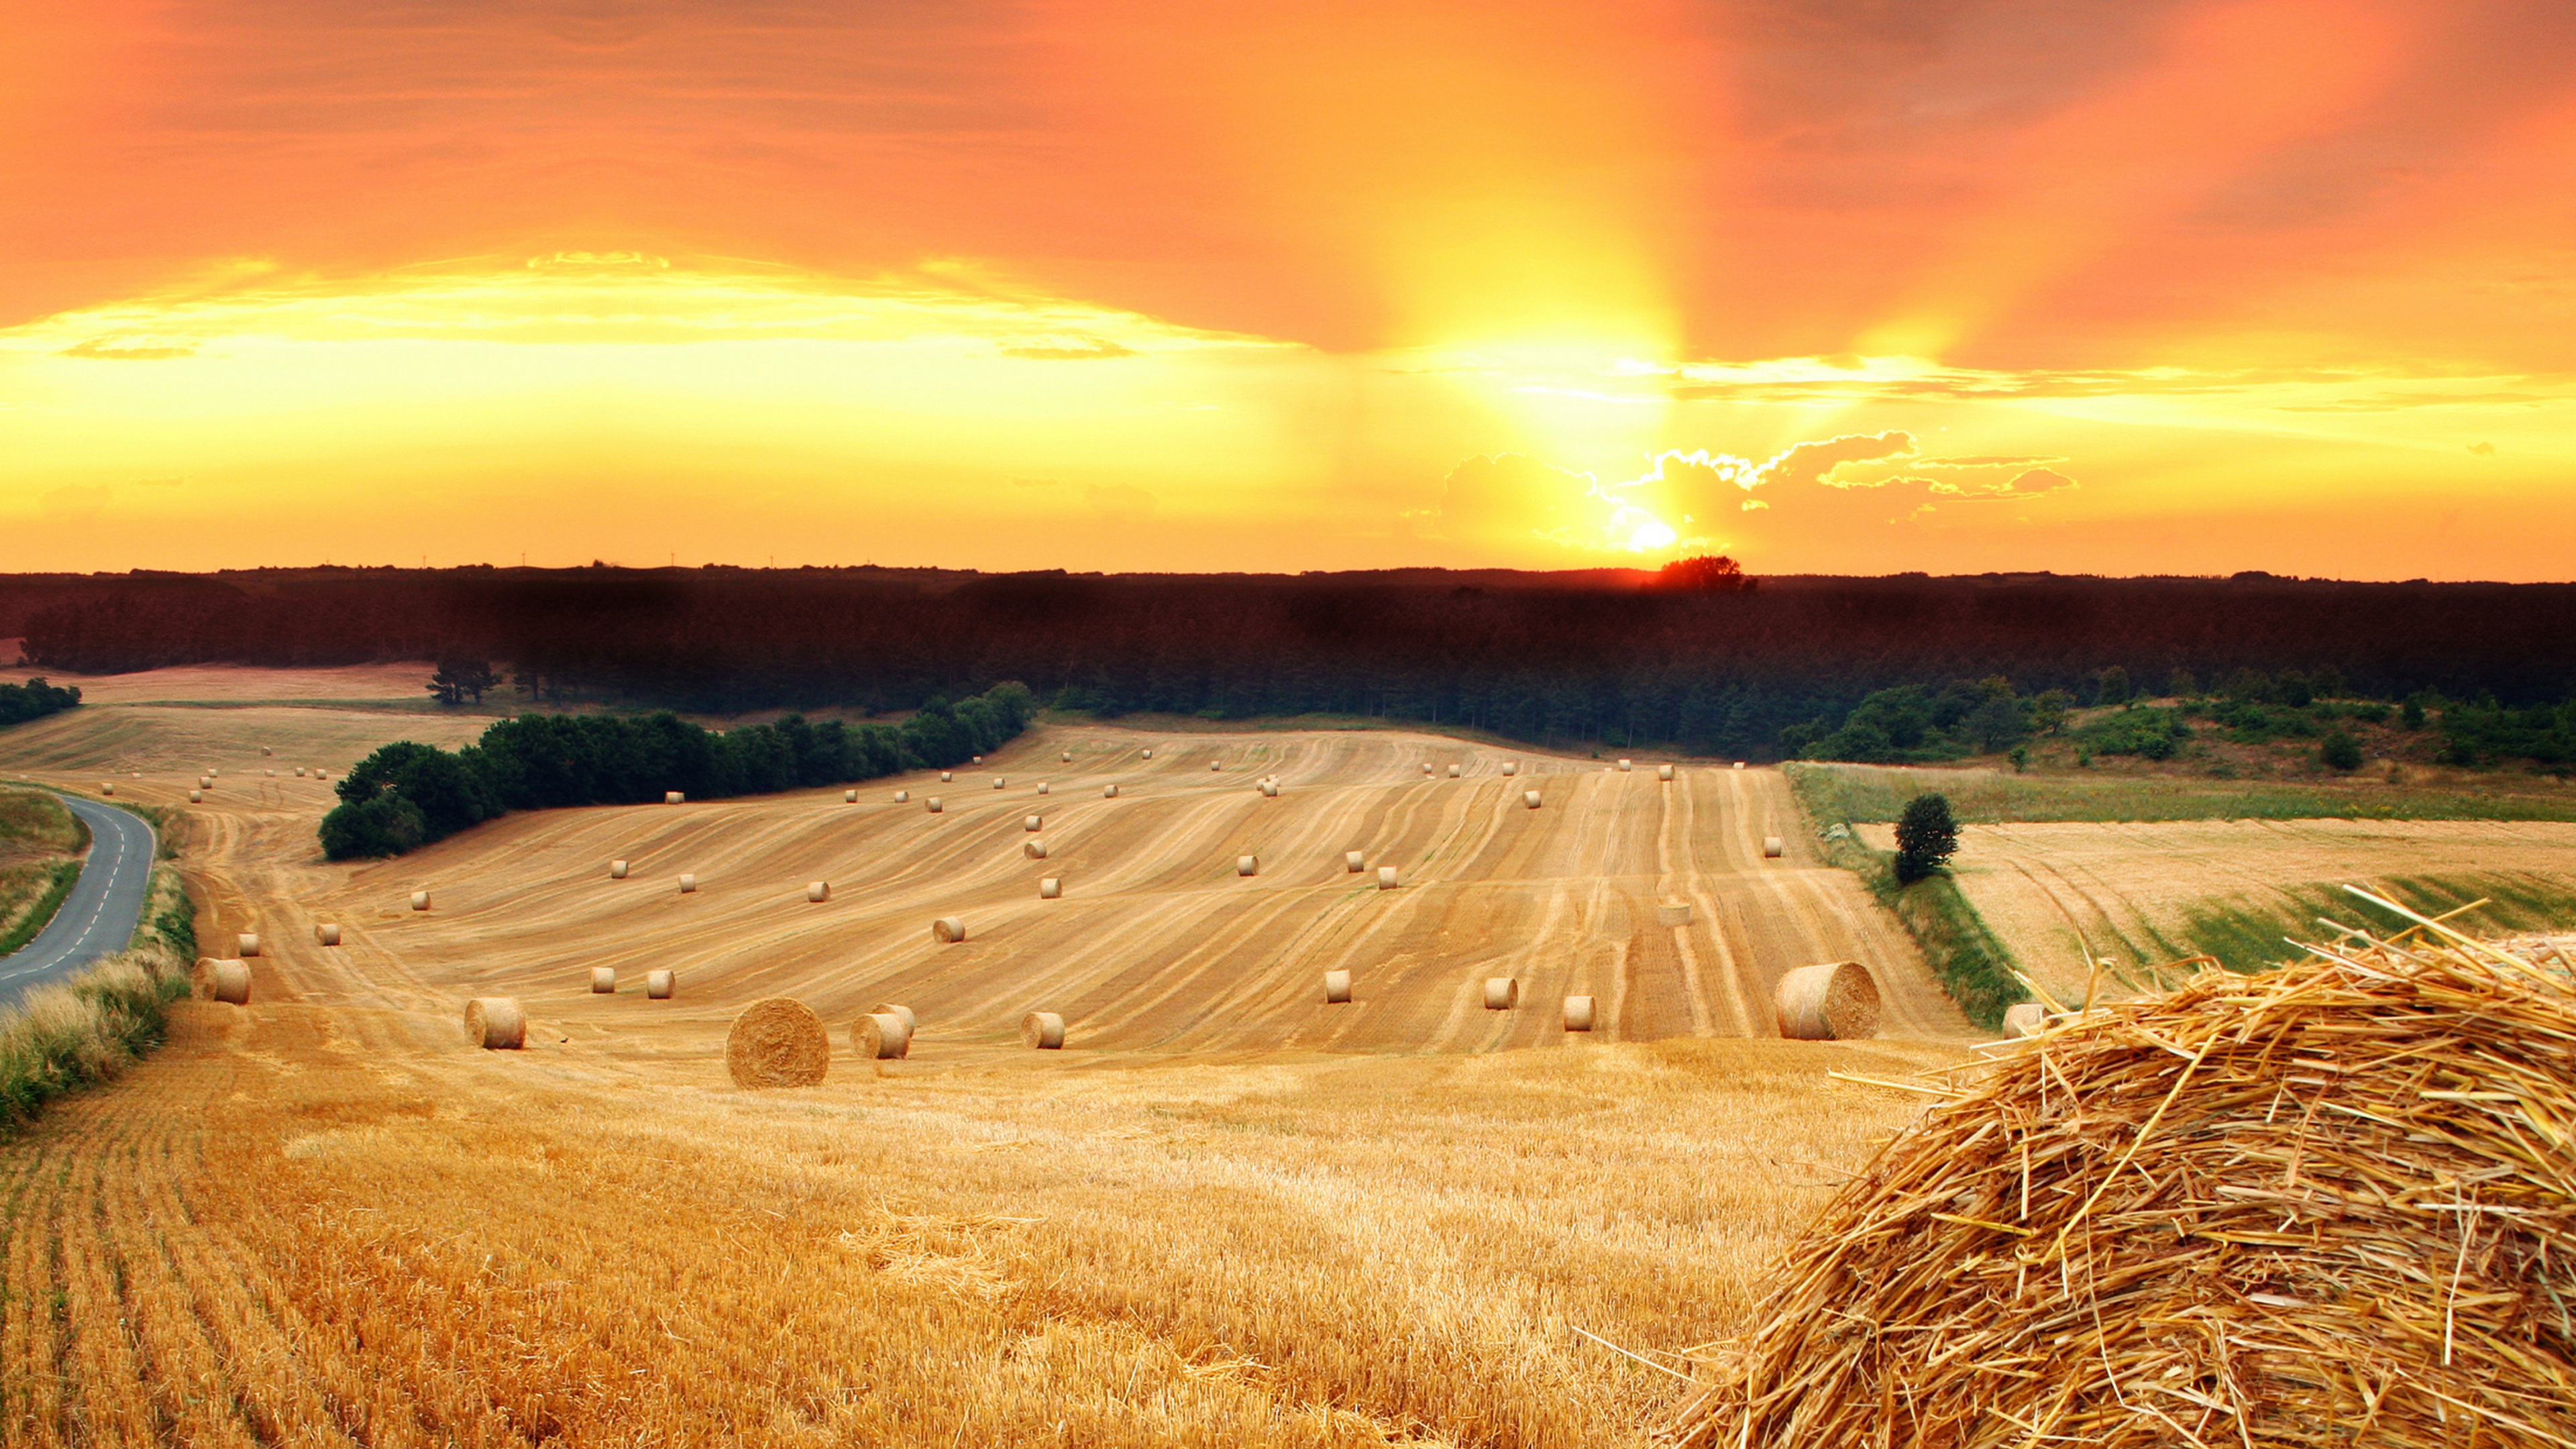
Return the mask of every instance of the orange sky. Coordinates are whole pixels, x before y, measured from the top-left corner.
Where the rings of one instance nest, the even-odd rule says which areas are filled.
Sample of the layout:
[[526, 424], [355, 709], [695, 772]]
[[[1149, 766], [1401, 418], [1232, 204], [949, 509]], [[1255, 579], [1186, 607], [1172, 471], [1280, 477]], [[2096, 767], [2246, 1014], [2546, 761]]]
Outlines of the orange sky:
[[1722, 548], [1760, 572], [2031, 569], [2565, 579], [2576, 566], [2576, 12], [2555, 0], [2218, 0], [1631, 3], [976, 3], [882, 8], [542, 0], [409, 6], [341, 1], [0, 7], [0, 570], [195, 568], [324, 562], [864, 562], [1111, 570], [1646, 563]]

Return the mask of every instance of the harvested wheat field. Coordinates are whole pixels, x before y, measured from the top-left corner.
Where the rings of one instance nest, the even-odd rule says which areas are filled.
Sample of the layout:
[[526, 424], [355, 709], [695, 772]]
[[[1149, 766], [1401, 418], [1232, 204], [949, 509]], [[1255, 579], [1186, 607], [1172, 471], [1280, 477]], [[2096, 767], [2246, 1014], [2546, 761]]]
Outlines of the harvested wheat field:
[[[2123, 823], [2024, 823], [1965, 826], [1951, 869], [1971, 904], [2022, 965], [2054, 993], [2080, 998], [2086, 985], [2088, 954], [2109, 956], [2121, 966], [2175, 959], [2213, 948], [2236, 965], [2289, 959], [2297, 953], [2282, 937], [2316, 935], [2318, 915], [2382, 925], [2394, 924], [2339, 895], [2341, 884], [2418, 885], [2418, 904], [2494, 898], [2498, 909], [2472, 919], [2493, 927], [2567, 919], [2566, 907], [2576, 903], [2576, 823], [2432, 820], [2388, 822], [2321, 819]], [[1892, 826], [1863, 825], [1858, 833], [1879, 848], [1892, 848]]]
[[[8, 1442], [1375, 1444], [1627, 1444], [1690, 1387], [1582, 1336], [1592, 1332], [1670, 1367], [1748, 1312], [1758, 1270], [1919, 1100], [1828, 1074], [1890, 1079], [1958, 1061], [1967, 1031], [1899, 932], [1838, 872], [1758, 852], [1794, 808], [1770, 772], [1685, 771], [1673, 784], [1516, 750], [1517, 776], [1474, 746], [1392, 733], [1215, 735], [1042, 728], [986, 762], [1025, 786], [958, 796], [940, 816], [894, 801], [906, 778], [776, 797], [517, 815], [395, 861], [330, 866], [313, 846], [329, 786], [264, 776], [258, 747], [341, 770], [385, 738], [468, 739], [482, 721], [325, 710], [111, 705], [11, 732], [0, 768], [76, 784], [132, 760], [136, 799], [175, 806], [206, 767], [224, 771], [204, 806], [178, 806], [202, 939], [263, 936], [251, 1005], [181, 1004], [171, 1043], [118, 1084], [61, 1104], [0, 1156], [0, 1415]], [[1885, 987], [1888, 1041], [1814, 1044], [1773, 1040], [1771, 986], [1795, 965], [1862, 959]], [[744, 1091], [726, 1069], [728, 1025], [770, 996], [809, 1005], [832, 1042], [820, 1085]], [[861, 1061], [847, 1044], [855, 1018], [890, 1001], [918, 1014], [908, 1057]], [[522, 1051], [481, 1051], [457, 1026], [475, 997], [517, 997], [528, 1017]], [[1044, 862], [1020, 851], [1038, 762], [1052, 783]], [[1033, 1009], [1066, 1018], [1062, 1051], [1024, 1050], [1017, 1025]], [[1520, 977], [1520, 1010], [1484, 1011], [1483, 980]], [[1399, 890], [1346, 869], [1345, 851], [1401, 869]], [[1594, 1030], [1566, 1033], [1565, 996], [1596, 998]], [[1352, 971], [1352, 1002], [1323, 1003], [1319, 972]], [[688, 990], [648, 1002], [647, 972], [681, 972]], [[1683, 900], [1694, 925], [1656, 926], [1656, 904]], [[943, 947], [927, 925], [949, 914], [970, 930]], [[615, 994], [588, 991], [589, 967], [615, 970]]]

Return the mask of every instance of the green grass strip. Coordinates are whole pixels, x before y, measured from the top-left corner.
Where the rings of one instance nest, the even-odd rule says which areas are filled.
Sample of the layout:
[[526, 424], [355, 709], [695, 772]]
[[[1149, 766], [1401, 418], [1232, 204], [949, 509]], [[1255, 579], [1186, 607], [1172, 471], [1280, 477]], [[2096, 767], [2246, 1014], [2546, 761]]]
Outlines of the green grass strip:
[[0, 957], [4, 957], [21, 949], [46, 927], [76, 884], [81, 873], [82, 863], [77, 860], [66, 860], [53, 865], [51, 883], [18, 924], [0, 937]]
[[1825, 766], [1793, 762], [1782, 767], [1829, 863], [1850, 870], [1903, 923], [1948, 993], [1972, 1023], [1988, 1031], [1999, 1030], [2004, 1009], [2028, 997], [2014, 973], [2012, 957], [1945, 871], [1906, 887], [1896, 884], [1892, 853], [1871, 849], [1850, 828], [1848, 787], [1841, 773]]

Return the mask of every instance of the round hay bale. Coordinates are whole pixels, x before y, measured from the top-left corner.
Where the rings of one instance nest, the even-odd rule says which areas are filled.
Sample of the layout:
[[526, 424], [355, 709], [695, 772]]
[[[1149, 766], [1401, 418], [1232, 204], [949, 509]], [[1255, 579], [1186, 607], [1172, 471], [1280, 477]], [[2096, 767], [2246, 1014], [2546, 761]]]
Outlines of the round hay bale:
[[1686, 927], [1692, 922], [1692, 906], [1686, 902], [1668, 902], [1657, 905], [1657, 925], [1665, 927]]
[[1043, 828], [1042, 816], [1035, 814], [1024, 815], [1023, 824], [1024, 831], [1035, 832]]
[[697, 878], [692, 874], [683, 874], [678, 877], [678, 889], [680, 893], [695, 893], [698, 888]]
[[1024, 842], [1023, 846], [1024, 856], [1030, 859], [1045, 859], [1048, 853], [1047, 846], [1043, 840], [1032, 840]]
[[195, 789], [188, 791], [188, 803], [199, 804], [203, 803], [203, 791]]
[[209, 995], [212, 1000], [226, 1004], [247, 1005], [251, 998], [252, 977], [249, 965], [243, 960], [218, 960], [213, 965]]
[[1379, 890], [1393, 890], [1399, 885], [1399, 873], [1397, 867], [1381, 865], [1376, 872], [1376, 885]]
[[811, 1086], [825, 1080], [830, 1054], [828, 1035], [819, 1017], [800, 1000], [775, 996], [755, 1003], [736, 1016], [725, 1041], [725, 1060], [729, 1074], [738, 1088], [753, 1089]]
[[342, 937], [341, 926], [333, 923], [322, 923], [315, 926], [317, 946], [325, 947], [337, 947], [341, 945]]
[[262, 746], [260, 752], [262, 757], [273, 757], [273, 747]]
[[1447, 778], [1461, 778], [1461, 766], [1452, 762], [1447, 768]]
[[932, 933], [935, 940], [943, 944], [961, 943], [967, 939], [966, 927], [961, 917], [949, 916], [935, 919], [932, 926]]
[[264, 771], [264, 777], [269, 778], [274, 778], [276, 773], [273, 768]]
[[2008, 1007], [2002, 1018], [2003, 1033], [2008, 1038], [2025, 1038], [2037, 1036], [2045, 1026], [2047, 1015], [2045, 1007], [2036, 1002], [2023, 1002]]
[[1051, 794], [1050, 782], [1041, 782], [1036, 788], [1036, 794], [1043, 796]]
[[592, 994], [615, 994], [617, 987], [617, 974], [614, 968], [602, 966], [590, 968], [589, 975], [589, 989]]
[[1563, 1000], [1563, 1028], [1569, 1032], [1588, 1032], [1593, 1029], [1595, 1016], [1595, 997], [1588, 995], [1569, 995]]
[[977, 766], [983, 765], [986, 758], [979, 754], [971, 756], [971, 763]]
[[683, 791], [665, 791], [664, 801], [665, 805], [676, 805], [685, 803], [685, 796]]
[[844, 803], [856, 803], [858, 796], [858, 792], [854, 789], [844, 791]]
[[410, 909], [416, 912], [426, 912], [432, 908], [432, 894], [427, 888], [410, 892]]
[[904, 1018], [890, 1013], [872, 1013], [859, 1016], [851, 1023], [850, 1040], [856, 1055], [863, 1060], [890, 1060], [908, 1057], [910, 1030]]
[[941, 797], [934, 796], [926, 798], [927, 813], [943, 813], [944, 805]]
[[996, 777], [993, 781], [993, 788], [998, 791], [1005, 788], [1006, 782], [1003, 777]]
[[1149, 747], [1142, 750], [1142, 758], [1148, 760], [1153, 759], [1153, 750]]
[[1485, 1009], [1506, 1011], [1516, 1009], [1519, 991], [1516, 977], [1492, 977], [1485, 980], [1483, 997]]
[[515, 997], [479, 997], [469, 1000], [464, 1009], [463, 1021], [467, 1040], [483, 1050], [518, 1050], [524, 1046], [526, 1031], [526, 1016]]
[[823, 903], [829, 900], [831, 889], [829, 881], [817, 880], [809, 883], [806, 889], [806, 899], [811, 903]]
[[1238, 877], [1250, 877], [1256, 875], [1259, 867], [1257, 856], [1246, 854], [1238, 857], [1236, 865]]
[[1060, 762], [1071, 763], [1073, 756], [1069, 749], [1061, 752]]
[[1423, 775], [1427, 777], [1434, 775], [1435, 771], [1434, 766], [1428, 761], [1422, 763], [1421, 768]]
[[1061, 1049], [1065, 1036], [1065, 1023], [1058, 1013], [1033, 1011], [1024, 1016], [1019, 1030], [1024, 1047], [1032, 1049]]
[[1113, 799], [1119, 796], [1119, 786], [1113, 783], [1104, 787], [1103, 797]]
[[1524, 791], [1523, 800], [1526, 808], [1533, 810], [1540, 809], [1542, 801], [1540, 792], [1533, 790]]
[[1807, 966], [1787, 973], [1779, 984], [1776, 996], [1777, 1020], [1781, 1037], [1802, 1040], [1862, 1040], [1875, 1036], [1880, 1014], [1880, 992], [1871, 973], [1858, 963], [1847, 961]]
[[942, 770], [939, 777], [941, 783], [953, 783], [953, 772]]
[[1060, 899], [1062, 891], [1060, 877], [1042, 877], [1039, 884], [1039, 895], [1041, 899]]
[[1324, 972], [1324, 991], [1326, 1004], [1348, 1004], [1352, 999], [1352, 973], [1345, 968]]
[[1501, 774], [1507, 777], [1516, 776], [1519, 771], [1518, 761], [1505, 761], [1501, 767]]
[[630, 873], [630, 866], [628, 860], [618, 859], [610, 863], [608, 874], [611, 879], [622, 880], [628, 878]]
[[907, 1038], [917, 1031], [918, 1019], [913, 1009], [907, 1005], [895, 1003], [880, 1003], [869, 1008], [870, 1014], [883, 1014], [898, 1017], [902, 1022]]
[[1782, 858], [1785, 853], [1785, 840], [1778, 836], [1766, 836], [1763, 840], [1763, 854], [1765, 858]]
[[1664, 764], [1657, 767], [1658, 781], [1669, 782], [1675, 779], [1674, 767], [1669, 764]]
[[200, 780], [200, 789], [209, 789], [213, 788], [213, 778], [210, 776], [203, 776]]
[[1732, 769], [1739, 771], [1746, 769], [1746, 762], [1739, 760], [1732, 762]]
[[100, 789], [102, 794], [106, 796], [113, 796], [115, 793], [115, 788], [112, 782], [102, 782]]
[[2166, 995], [2096, 1008], [2001, 1052], [1881, 1150], [1792, 1244], [1738, 1343], [1739, 1365], [1658, 1442], [1681, 1445], [2022, 1444], [2038, 1440], [2131, 1449], [2178, 1445], [2534, 1446], [2576, 1443], [2576, 1333], [2565, 1314], [2576, 1195], [2559, 1125], [2576, 1119], [2576, 982], [2553, 962], [2539, 968], [2444, 937], [2394, 950], [2366, 940], [2335, 943], [2336, 955], [2248, 975], [2210, 969]]
[[1630, 772], [1632, 768], [1632, 761], [1627, 758], [1621, 758], [1616, 761], [1616, 768], [1618, 772]]
[[1362, 852], [1354, 850], [1345, 853], [1344, 860], [1347, 871], [1351, 873], [1361, 873], [1365, 868], [1365, 860]]
[[908, 789], [897, 791], [894, 797], [896, 803], [908, 803], [910, 797]]
[[306, 776], [307, 772], [306, 768], [298, 766], [294, 770], [294, 775], [298, 778], [302, 778]]
[[668, 968], [658, 968], [647, 972], [645, 993], [648, 1000], [669, 1000], [674, 996], [676, 981], [675, 971]]
[[1258, 787], [1262, 795], [1266, 798], [1279, 798], [1280, 788], [1276, 782], [1265, 782]]

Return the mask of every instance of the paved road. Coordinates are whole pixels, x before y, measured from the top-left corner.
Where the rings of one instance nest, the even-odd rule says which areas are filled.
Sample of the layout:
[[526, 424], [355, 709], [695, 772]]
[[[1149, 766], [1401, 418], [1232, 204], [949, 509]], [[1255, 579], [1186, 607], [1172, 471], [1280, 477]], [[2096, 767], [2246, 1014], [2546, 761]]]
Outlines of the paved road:
[[130, 942], [147, 898], [156, 840], [149, 825], [133, 814], [76, 797], [64, 796], [64, 803], [88, 825], [94, 839], [88, 861], [77, 883], [47, 927], [23, 949], [0, 959], [0, 1008], [11, 1006], [31, 987], [65, 977], [102, 956], [124, 949]]

